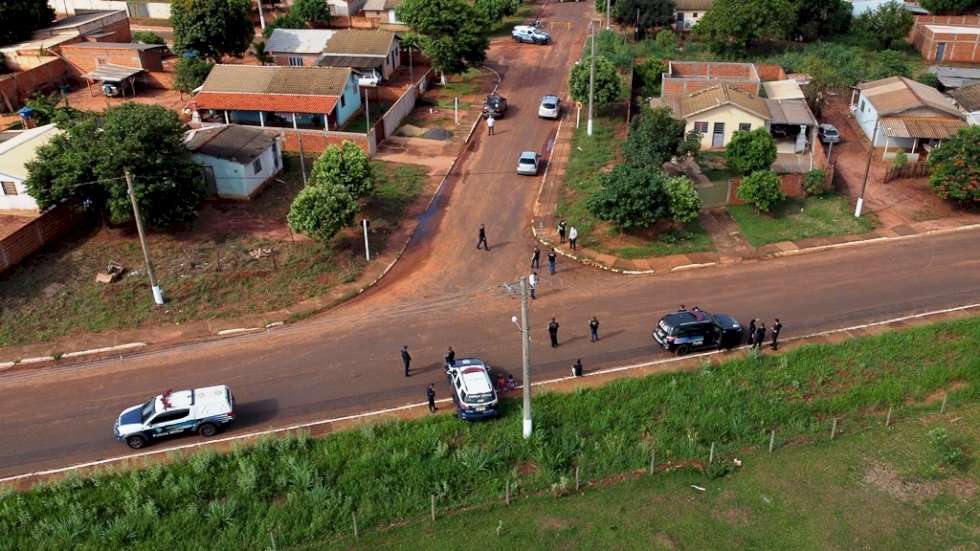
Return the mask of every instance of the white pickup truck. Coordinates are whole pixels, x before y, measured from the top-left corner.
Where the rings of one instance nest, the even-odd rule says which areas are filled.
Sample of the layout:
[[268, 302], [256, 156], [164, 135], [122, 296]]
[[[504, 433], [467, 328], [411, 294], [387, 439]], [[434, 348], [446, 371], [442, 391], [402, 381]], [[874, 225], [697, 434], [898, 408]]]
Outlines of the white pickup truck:
[[234, 398], [229, 388], [225, 384], [189, 390], [175, 391], [170, 389], [143, 404], [124, 409], [114, 426], [114, 432], [116, 439], [134, 449], [141, 449], [151, 440], [184, 432], [195, 432], [205, 437], [213, 436], [221, 426], [234, 421]]

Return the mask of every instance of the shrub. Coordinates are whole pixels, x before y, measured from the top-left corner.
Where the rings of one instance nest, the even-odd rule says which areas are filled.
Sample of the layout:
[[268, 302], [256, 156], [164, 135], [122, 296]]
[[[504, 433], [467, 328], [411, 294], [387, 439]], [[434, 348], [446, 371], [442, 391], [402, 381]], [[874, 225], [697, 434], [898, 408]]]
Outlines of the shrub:
[[744, 175], [751, 174], [758, 171], [766, 171], [770, 169], [776, 158], [776, 147], [774, 139], [767, 129], [761, 127], [747, 132], [743, 130], [736, 131], [726, 149], [726, 157], [728, 166], [734, 168]]
[[938, 90], [942, 91], [943, 87], [937, 75], [933, 73], [929, 72], [925, 72], [918, 75], [915, 79], [917, 81], [928, 86], [935, 88]]
[[897, 170], [905, 167], [908, 163], [908, 157], [903, 148], [899, 148], [896, 152], [895, 156], [893, 160], [893, 168]]
[[933, 446], [939, 454], [942, 462], [950, 466], [959, 467], [965, 465], [967, 457], [963, 451], [950, 440], [948, 433], [945, 427], [935, 427], [929, 431], [929, 435], [932, 440]]
[[827, 191], [826, 174], [822, 169], [813, 169], [806, 173], [804, 176], [802, 184], [805, 195], [812, 196], [819, 196], [825, 194]]
[[675, 48], [678, 44], [678, 37], [669, 29], [664, 29], [657, 34], [655, 41], [658, 47], [671, 50]]
[[785, 197], [781, 190], [781, 179], [777, 174], [769, 170], [761, 170], [753, 173], [742, 180], [737, 192], [737, 197], [741, 200], [752, 205], [761, 212], [769, 212], [771, 208], [783, 201]]
[[149, 31], [132, 31], [132, 40], [138, 43], [156, 45], [165, 45], [165, 41], [159, 34]]

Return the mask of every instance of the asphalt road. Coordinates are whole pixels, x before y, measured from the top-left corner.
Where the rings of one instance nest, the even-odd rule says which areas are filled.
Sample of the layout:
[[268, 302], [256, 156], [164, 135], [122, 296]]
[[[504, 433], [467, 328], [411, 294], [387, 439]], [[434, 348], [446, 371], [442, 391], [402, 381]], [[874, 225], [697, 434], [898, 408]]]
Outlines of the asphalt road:
[[[228, 383], [237, 395], [239, 423], [229, 430], [233, 434], [420, 402], [427, 384], [435, 381], [440, 399], [449, 395], [440, 366], [443, 352], [451, 344], [459, 357], [476, 356], [520, 378], [520, 339], [510, 317], [519, 312], [519, 298], [502, 285], [526, 274], [530, 249], [529, 210], [541, 179], [521, 178], [512, 172], [521, 149], [547, 150], [558, 123], [536, 119], [539, 96], [563, 87], [565, 68], [579, 54], [586, 33], [581, 2], [550, 5], [545, 20], [576, 22], [566, 31], [552, 31], [557, 43], [550, 47], [510, 44], [493, 46], [491, 66], [507, 67], [501, 89], [512, 106], [492, 137], [481, 134], [425, 218], [420, 233], [382, 284], [321, 317], [270, 332], [190, 345], [108, 361], [35, 370], [15, 370], [0, 376], [0, 478], [130, 453], [112, 438], [111, 427], [119, 411], [166, 389]], [[868, 244], [793, 257], [641, 277], [623, 276], [564, 261], [554, 277], [542, 272], [539, 296], [531, 310], [533, 377], [546, 378], [563, 375], [577, 357], [590, 369], [666, 357], [649, 336], [658, 318], [681, 303], [730, 314], [740, 319], [781, 317], [788, 337], [980, 301], [980, 260], [977, 229], [952, 233]], [[545, 326], [552, 315], [560, 322], [560, 348], [550, 349]], [[404, 378], [398, 350], [407, 343], [414, 358], [412, 378]], [[486, 222], [491, 251], [475, 250], [478, 224]], [[589, 343], [587, 321], [594, 314], [601, 320], [600, 342]], [[154, 445], [155, 450], [198, 439], [192, 436]], [[505, 64], [509, 55], [521, 56], [522, 64]]]

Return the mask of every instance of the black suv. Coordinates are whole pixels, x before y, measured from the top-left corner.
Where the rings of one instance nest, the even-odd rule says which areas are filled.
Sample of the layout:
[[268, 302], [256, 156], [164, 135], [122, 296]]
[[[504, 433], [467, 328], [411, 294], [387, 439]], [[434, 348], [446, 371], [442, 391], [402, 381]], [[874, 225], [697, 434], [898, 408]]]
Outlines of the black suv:
[[684, 355], [694, 350], [709, 348], [719, 348], [730, 349], [739, 345], [744, 334], [744, 329], [736, 319], [725, 314], [712, 314], [696, 308], [689, 311], [683, 310], [663, 316], [654, 330], [652, 336], [662, 347], [679, 355]]
[[501, 118], [507, 109], [507, 102], [505, 97], [496, 94], [494, 94], [486, 97], [483, 109], [483, 116], [486, 117], [492, 113], [495, 119]]

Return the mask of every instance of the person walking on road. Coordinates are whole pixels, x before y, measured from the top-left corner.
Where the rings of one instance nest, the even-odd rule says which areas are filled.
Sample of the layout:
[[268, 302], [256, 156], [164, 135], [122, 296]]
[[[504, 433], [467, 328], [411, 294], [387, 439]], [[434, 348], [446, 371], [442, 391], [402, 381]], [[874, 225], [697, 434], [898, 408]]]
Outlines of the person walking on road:
[[454, 366], [455, 362], [455, 353], [450, 345], [445, 355], [445, 362], [448, 367]]
[[492, 114], [490, 114], [487, 119], [488, 136], [489, 135], [494, 135], [495, 118], [494, 118]]
[[556, 317], [552, 317], [548, 327], [550, 338], [552, 348], [558, 348], [558, 333], [559, 325], [556, 321]]
[[552, 247], [547, 256], [549, 265], [549, 271], [550, 275], [554, 275], [556, 268], [556, 263], [557, 255], [555, 249]]
[[435, 412], [437, 409], [435, 405], [435, 397], [434, 384], [430, 383], [426, 390], [428, 405], [430, 412]]
[[598, 334], [599, 322], [594, 315], [589, 322], [589, 325], [591, 337], [591, 342], [596, 342], [598, 339]]
[[480, 250], [481, 244], [482, 244], [486, 251], [489, 251], [489, 247], [487, 242], [485, 229], [485, 225], [481, 224], [479, 229], [478, 244], [476, 248]]
[[401, 352], [401, 356], [403, 361], [404, 367], [405, 377], [410, 377], [410, 367], [411, 357], [408, 351], [407, 345], [403, 345]]
[[752, 346], [756, 330], [756, 325], [757, 319], [753, 318], [750, 322], [748, 329], [747, 336], [747, 345]]
[[564, 219], [561, 219], [558, 225], [558, 230], [560, 241], [562, 244], [565, 242], [566, 230], [566, 223]]
[[577, 245], [576, 244], [578, 233], [576, 228], [573, 224], [570, 228], [568, 236], [570, 247], [573, 251], [576, 250]]
[[771, 328], [772, 338], [771, 343], [771, 347], [774, 351], [778, 349], [778, 339], [782, 326], [779, 318], [775, 318], [773, 324]]
[[754, 339], [752, 347], [755, 349], [761, 350], [761, 347], [765, 338], [766, 330], [764, 322], [759, 322], [756, 330]]
[[530, 295], [531, 299], [536, 299], [536, 289], [538, 282], [538, 276], [537, 272], [532, 272], [529, 277], [528, 281], [530, 289]]
[[540, 248], [536, 245], [535, 245], [532, 252], [531, 269], [539, 269], [540, 252]]

